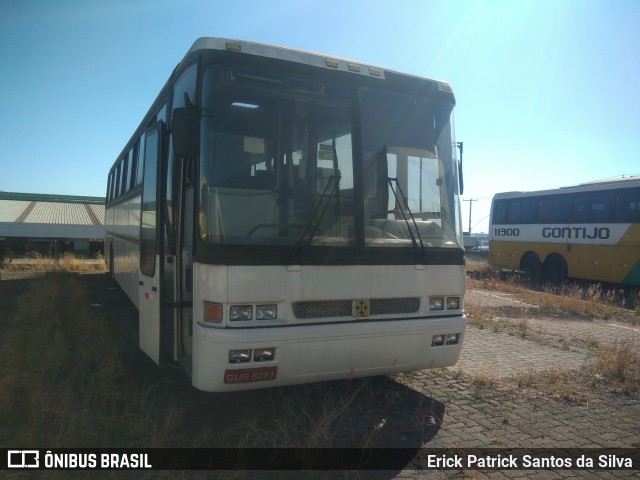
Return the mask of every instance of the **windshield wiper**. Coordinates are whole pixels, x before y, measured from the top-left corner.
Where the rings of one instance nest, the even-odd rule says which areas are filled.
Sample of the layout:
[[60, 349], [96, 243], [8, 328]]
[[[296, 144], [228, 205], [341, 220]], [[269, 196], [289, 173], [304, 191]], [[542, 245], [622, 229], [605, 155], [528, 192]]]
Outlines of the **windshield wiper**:
[[[412, 243], [417, 253], [424, 253], [424, 245], [415, 219], [410, 209], [406, 198], [401, 188], [397, 178], [388, 177], [387, 179], [390, 188], [393, 193], [397, 203], [400, 207], [400, 213], [407, 226]], [[415, 229], [415, 236], [409, 221], [409, 217]], [[396, 189], [392, 188], [395, 181]], [[418, 240], [420, 245], [420, 250], [418, 246]], [[400, 198], [402, 199], [402, 203], [399, 202]], [[407, 212], [409, 216], [407, 219]]]
[[[302, 247], [310, 245], [318, 230], [319, 230], [319, 226], [324, 216], [329, 201], [325, 202], [323, 207], [322, 203], [328, 192], [331, 184], [334, 183], [333, 194], [339, 187], [339, 183], [341, 178], [338, 172], [335, 174], [330, 176], [321, 195], [312, 212], [306, 224], [303, 232], [297, 243], [297, 246]], [[317, 223], [313, 223], [318, 212], [320, 213], [320, 217], [318, 218]], [[306, 245], [302, 243], [308, 235]]]
[[[333, 166], [334, 174], [329, 177], [324, 189], [313, 211], [297, 244], [300, 247], [306, 246], [310, 245], [318, 230], [324, 216], [329, 200], [322, 207], [322, 202], [329, 190], [329, 186], [334, 182], [334, 185], [332, 193], [335, 199], [336, 211], [336, 217], [340, 219], [340, 184], [341, 176], [339, 168], [335, 136], [332, 140], [332, 146]], [[315, 215], [320, 210], [320, 216], [316, 224], [313, 223]], [[310, 228], [311, 229], [305, 246], [303, 242]]]

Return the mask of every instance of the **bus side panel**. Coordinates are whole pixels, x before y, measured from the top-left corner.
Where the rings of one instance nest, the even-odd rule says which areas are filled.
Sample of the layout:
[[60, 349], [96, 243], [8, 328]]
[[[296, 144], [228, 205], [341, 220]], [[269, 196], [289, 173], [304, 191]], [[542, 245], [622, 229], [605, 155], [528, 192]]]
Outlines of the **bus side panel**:
[[155, 262], [155, 273], [154, 277], [147, 277], [142, 274], [139, 276], [141, 284], [138, 289], [139, 321], [139, 343], [140, 349], [148, 355], [156, 364], [160, 364], [160, 327], [161, 323], [160, 314], [160, 303], [161, 299], [160, 288], [160, 257], [156, 255]]
[[489, 247], [489, 263], [495, 267], [518, 270], [523, 256], [528, 252], [534, 252], [543, 264], [550, 254], [559, 254], [566, 261], [569, 277], [574, 278], [633, 285], [638, 285], [638, 274], [640, 258], [640, 224], [606, 223], [597, 225], [587, 224], [557, 225], [496, 225], [492, 227], [492, 235]]
[[139, 252], [140, 196], [136, 196], [116, 205], [109, 207], [106, 214], [107, 220], [107, 226], [106, 243], [108, 250], [105, 254], [113, 258], [113, 270], [114, 278], [134, 305], [138, 308]]
[[620, 242], [620, 245], [630, 249], [628, 256], [625, 257], [626, 262], [631, 265], [631, 267], [623, 279], [622, 282], [627, 285], [640, 286], [640, 223], [636, 223], [631, 225], [629, 229]]

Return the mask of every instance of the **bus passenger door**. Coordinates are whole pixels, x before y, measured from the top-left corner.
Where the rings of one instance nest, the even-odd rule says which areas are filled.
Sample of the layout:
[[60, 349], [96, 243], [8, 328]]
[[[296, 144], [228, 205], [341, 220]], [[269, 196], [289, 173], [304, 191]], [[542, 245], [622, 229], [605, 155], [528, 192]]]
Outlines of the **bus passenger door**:
[[139, 301], [139, 346], [155, 363], [160, 364], [160, 266], [159, 247], [160, 239], [158, 233], [159, 227], [158, 194], [158, 167], [161, 158], [162, 122], [159, 122], [145, 133], [145, 143], [144, 166], [140, 222], [140, 247]]
[[168, 160], [166, 168], [165, 185], [164, 242], [162, 289], [163, 293], [161, 346], [164, 358], [169, 361], [181, 361], [188, 370], [190, 370], [189, 359], [191, 354], [192, 316], [191, 312], [193, 275], [192, 260], [193, 214], [193, 176], [191, 160], [174, 160], [170, 143]]
[[192, 333], [192, 295], [193, 273], [192, 261], [194, 200], [194, 166], [196, 145], [193, 127], [198, 123], [195, 106], [197, 71], [195, 63], [185, 69], [176, 82], [173, 92], [172, 101], [171, 128], [167, 158], [164, 187], [166, 201], [164, 219], [165, 225], [164, 232], [165, 238], [163, 292], [166, 296], [164, 303], [162, 348], [172, 360], [181, 362], [187, 371], [191, 371]]

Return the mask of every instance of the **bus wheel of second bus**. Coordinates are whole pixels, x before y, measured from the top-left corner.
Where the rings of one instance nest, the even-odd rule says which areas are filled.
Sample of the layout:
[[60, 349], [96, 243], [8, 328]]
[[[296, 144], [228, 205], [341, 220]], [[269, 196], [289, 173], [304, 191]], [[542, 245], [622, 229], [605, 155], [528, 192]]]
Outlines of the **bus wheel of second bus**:
[[534, 281], [538, 281], [542, 278], [543, 268], [542, 264], [537, 254], [533, 252], [527, 252], [522, 258], [520, 262], [520, 268], [530, 280]]
[[562, 256], [558, 254], [552, 254], [547, 257], [544, 263], [544, 275], [545, 279], [552, 283], [560, 283], [566, 279], [568, 272], [567, 266], [566, 262]]

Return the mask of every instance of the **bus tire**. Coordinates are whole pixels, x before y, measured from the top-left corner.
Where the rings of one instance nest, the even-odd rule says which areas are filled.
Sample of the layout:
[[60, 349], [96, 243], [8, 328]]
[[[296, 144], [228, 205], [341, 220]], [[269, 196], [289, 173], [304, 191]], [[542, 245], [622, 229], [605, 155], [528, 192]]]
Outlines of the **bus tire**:
[[552, 283], [557, 284], [563, 282], [567, 277], [568, 271], [566, 262], [562, 256], [558, 254], [552, 254], [547, 257], [544, 263], [544, 273], [545, 279]]
[[534, 281], [538, 281], [542, 278], [543, 268], [542, 264], [537, 254], [533, 252], [526, 252], [523, 256], [520, 262], [520, 268], [530, 280]]

